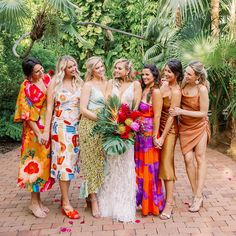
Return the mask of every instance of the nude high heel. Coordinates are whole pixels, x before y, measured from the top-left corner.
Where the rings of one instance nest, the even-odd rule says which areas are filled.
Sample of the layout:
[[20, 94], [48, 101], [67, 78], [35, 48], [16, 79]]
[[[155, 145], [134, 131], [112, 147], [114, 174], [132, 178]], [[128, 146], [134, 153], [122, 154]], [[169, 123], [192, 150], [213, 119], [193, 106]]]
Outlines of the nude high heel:
[[193, 213], [196, 212], [198, 212], [199, 211], [202, 206], [203, 208], [203, 196], [199, 197], [195, 196], [194, 199], [193, 204], [189, 207], [189, 211]]
[[[170, 219], [173, 213], [174, 202], [173, 204], [173, 202], [171, 203], [167, 201], [166, 201], [164, 210], [162, 212], [159, 217], [161, 220], [166, 220]], [[166, 209], [167, 207], [167, 211]]]

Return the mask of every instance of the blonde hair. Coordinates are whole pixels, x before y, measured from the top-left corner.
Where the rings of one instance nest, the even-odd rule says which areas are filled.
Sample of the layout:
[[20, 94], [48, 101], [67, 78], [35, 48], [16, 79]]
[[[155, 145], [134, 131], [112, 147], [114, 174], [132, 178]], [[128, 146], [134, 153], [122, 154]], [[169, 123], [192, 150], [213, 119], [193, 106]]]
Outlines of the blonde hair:
[[207, 79], [208, 75], [206, 70], [203, 64], [199, 61], [193, 61], [188, 64], [188, 66], [190, 66], [192, 68], [195, 73], [195, 75], [199, 77], [199, 84], [202, 84], [207, 87], [208, 91], [210, 90], [210, 84], [208, 80]]
[[[102, 59], [101, 57], [93, 56], [94, 57], [89, 57], [91, 58], [87, 59], [86, 64], [86, 68], [85, 81], [89, 81], [93, 79], [93, 71], [96, 65], [100, 62], [103, 64], [104, 64]], [[101, 78], [104, 79], [106, 78]]]
[[[132, 62], [127, 59], [123, 58], [116, 60], [113, 66], [113, 69], [117, 64], [121, 63], [124, 63], [125, 67], [125, 68], [128, 72], [128, 74], [126, 80], [128, 82], [133, 81], [134, 75], [134, 71]], [[114, 76], [114, 71], [113, 73], [113, 78]]]
[[[199, 77], [199, 84], [205, 85], [209, 92], [210, 88], [210, 84], [208, 80], [207, 79], [208, 75], [206, 70], [203, 64], [199, 61], [193, 61], [189, 63], [188, 66], [191, 67], [195, 74], [195, 75]], [[182, 82], [181, 87], [183, 88], [186, 84], [185, 78]]]
[[73, 77], [72, 82], [73, 89], [75, 90], [82, 87], [83, 83], [83, 81], [80, 77], [80, 72], [78, 69], [78, 65], [76, 61], [73, 57], [66, 55], [61, 57], [60, 57], [57, 63], [56, 67], [55, 80], [56, 84], [55, 87], [55, 91], [57, 91], [62, 87], [64, 76], [65, 78], [65, 70], [69, 61], [70, 61], [74, 62], [76, 66], [77, 74]]

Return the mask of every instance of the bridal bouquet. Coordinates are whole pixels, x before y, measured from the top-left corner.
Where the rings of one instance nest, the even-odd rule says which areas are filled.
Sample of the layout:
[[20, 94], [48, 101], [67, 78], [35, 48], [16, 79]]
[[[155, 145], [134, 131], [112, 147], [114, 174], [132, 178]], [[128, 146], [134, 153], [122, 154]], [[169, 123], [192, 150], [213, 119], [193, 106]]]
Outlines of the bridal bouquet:
[[139, 119], [140, 115], [140, 111], [134, 111], [130, 109], [129, 105], [123, 103], [121, 104], [117, 96], [109, 97], [101, 111], [97, 115], [98, 119], [92, 133], [96, 133], [102, 135], [102, 144], [105, 151], [107, 155], [119, 155], [125, 153], [128, 149], [134, 145], [136, 131], [138, 133], [141, 123]]

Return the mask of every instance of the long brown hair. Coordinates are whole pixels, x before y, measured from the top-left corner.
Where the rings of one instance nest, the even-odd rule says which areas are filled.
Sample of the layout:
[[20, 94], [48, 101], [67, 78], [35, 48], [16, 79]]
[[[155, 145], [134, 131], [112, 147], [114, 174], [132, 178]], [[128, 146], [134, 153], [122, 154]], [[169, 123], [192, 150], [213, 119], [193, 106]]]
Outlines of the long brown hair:
[[[150, 89], [149, 93], [147, 95], [147, 102], [150, 102], [152, 95], [154, 87], [155, 88], [159, 88], [160, 82], [160, 75], [159, 71], [156, 66], [157, 65], [151, 64], [147, 64], [145, 65], [144, 65], [143, 69], [149, 69], [154, 78], [154, 84]], [[141, 84], [142, 90], [144, 90], [146, 86], [143, 81], [143, 79], [141, 79]]]

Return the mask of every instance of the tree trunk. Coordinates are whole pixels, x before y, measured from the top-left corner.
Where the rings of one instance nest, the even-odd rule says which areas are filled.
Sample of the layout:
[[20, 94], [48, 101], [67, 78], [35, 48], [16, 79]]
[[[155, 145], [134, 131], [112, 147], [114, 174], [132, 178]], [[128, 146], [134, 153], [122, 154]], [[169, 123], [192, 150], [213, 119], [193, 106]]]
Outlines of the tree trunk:
[[219, 37], [219, 0], [211, 0], [211, 24], [212, 36], [217, 37]]
[[229, 147], [228, 154], [229, 154], [233, 157], [232, 158], [236, 160], [236, 117], [235, 119], [232, 115], [232, 130], [230, 149]]
[[182, 25], [182, 19], [181, 10], [179, 6], [178, 7], [176, 13], [176, 19], [175, 17], [176, 26], [180, 28]]
[[232, 0], [230, 7], [230, 17], [229, 21], [230, 31], [230, 35], [232, 38], [236, 37], [236, 24], [235, 26], [236, 18], [236, 0]]
[[218, 113], [216, 107], [215, 103], [214, 105], [213, 103], [211, 106], [212, 118], [213, 120], [212, 125], [212, 129], [211, 129], [212, 131], [210, 143], [215, 146], [217, 146], [219, 143], [219, 124]]

